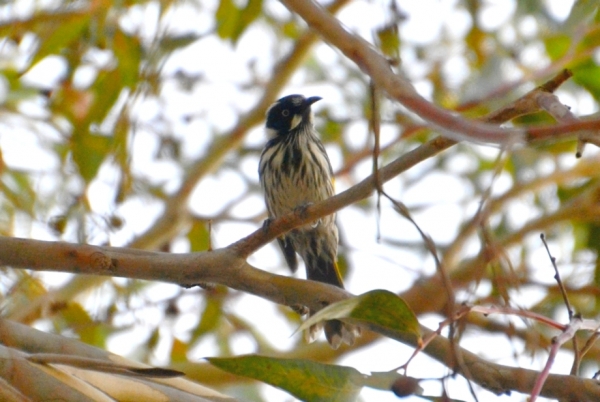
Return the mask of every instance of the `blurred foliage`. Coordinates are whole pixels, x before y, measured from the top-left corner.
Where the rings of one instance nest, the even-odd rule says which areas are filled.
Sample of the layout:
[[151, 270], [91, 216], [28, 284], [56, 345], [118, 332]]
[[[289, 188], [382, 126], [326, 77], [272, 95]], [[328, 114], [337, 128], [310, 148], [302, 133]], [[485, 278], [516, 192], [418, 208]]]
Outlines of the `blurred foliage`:
[[[3, 235], [137, 248], [149, 244], [158, 251], [199, 252], [219, 247], [242, 237], [260, 226], [265, 215], [255, 169], [265, 137], [252, 118], [246, 126], [233, 128], [254, 110], [262, 117], [265, 107], [259, 101], [266, 87], [276, 82], [278, 93], [321, 91], [326, 99], [317, 111], [316, 122], [332, 158], [342, 189], [363, 180], [371, 171], [369, 79], [337, 52], [314, 40], [314, 33], [278, 2], [221, 0], [3, 2], [0, 8], [0, 229]], [[416, 166], [390, 183], [391, 194], [406, 204], [418, 223], [446, 205], [460, 212], [443, 214], [453, 234], [438, 232], [447, 223], [427, 226], [461, 301], [527, 307], [560, 321], [564, 308], [538, 234], [545, 232], [574, 303], [586, 317], [596, 316], [600, 305], [600, 225], [596, 207], [600, 190], [598, 152], [588, 145], [581, 161], [574, 160], [574, 140], [514, 149], [499, 156], [499, 150], [478, 145], [460, 145]], [[250, 357], [235, 358], [242, 351], [269, 354], [280, 371], [314, 375], [324, 368], [358, 378], [356, 369], [323, 365], [374, 343], [375, 336], [365, 334], [355, 347], [331, 351], [324, 345], [305, 345], [300, 338], [278, 340], [244, 312], [253, 298], [225, 288], [185, 289], [116, 278], [50, 275], [4, 267], [0, 278], [3, 317], [78, 339], [95, 347], [123, 349], [123, 337], [129, 336], [125, 353], [147, 363], [183, 367], [188, 376], [213, 387], [259, 400], [266, 398], [259, 387], [198, 362], [198, 356], [219, 355], [217, 366], [242, 362]], [[404, 33], [414, 15], [395, 2], [336, 1], [330, 4], [334, 12], [346, 6], [342, 21], [350, 30], [365, 35], [404, 75], [437, 104], [475, 118], [501, 107], [565, 67], [573, 71], [575, 77], [557, 92], [577, 115], [597, 112], [600, 98], [600, 13], [596, 1], [577, 1], [563, 20], [551, 13], [546, 2], [516, 2], [508, 17], [494, 25], [484, 18], [494, 4], [475, 0], [456, 1], [432, 39], [415, 38]], [[401, 295], [418, 318], [431, 313], [442, 320], [446, 315], [431, 258], [419, 236], [383, 201], [383, 212], [377, 216], [373, 197], [347, 209], [353, 214], [337, 216], [341, 229], [340, 265], [346, 278], [359, 275], [361, 270], [388, 270], [380, 285]], [[402, 107], [386, 100], [382, 101], [382, 164], [387, 163], [436, 135]], [[480, 338], [501, 333], [526, 345], [514, 344], [517, 355], [523, 348], [534, 354], [543, 352], [552, 333], [536, 325], [472, 318], [463, 334], [467, 347], [475, 330]], [[339, 216], [361, 216], [361, 226], [381, 221], [381, 238], [357, 241]], [[299, 316], [287, 309], [275, 307], [267, 314], [290, 334], [298, 326]], [[294, 395], [307, 395], [310, 385], [302, 378], [290, 388], [275, 382], [271, 364], [257, 370], [270, 378], [251, 376], [282, 387]], [[544, 113], [520, 117], [512, 125], [553, 124], [552, 118]], [[599, 348], [592, 348], [583, 362], [587, 374], [598, 370]], [[256, 266], [287, 274], [280, 257], [276, 264], [254, 259]], [[362, 6], [381, 18], [373, 27], [360, 16]], [[424, 201], [422, 196], [411, 198], [417, 189], [437, 178]], [[483, 200], [490, 208], [476, 223], [475, 212]], [[386, 369], [405, 363], [390, 355]], [[527, 297], [514, 299], [535, 288], [535, 303]], [[435, 183], [449, 183], [453, 190], [435, 188]], [[347, 395], [356, 396], [359, 386], [347, 388]], [[273, 258], [273, 248], [257, 255]], [[298, 358], [291, 369], [286, 358]]]

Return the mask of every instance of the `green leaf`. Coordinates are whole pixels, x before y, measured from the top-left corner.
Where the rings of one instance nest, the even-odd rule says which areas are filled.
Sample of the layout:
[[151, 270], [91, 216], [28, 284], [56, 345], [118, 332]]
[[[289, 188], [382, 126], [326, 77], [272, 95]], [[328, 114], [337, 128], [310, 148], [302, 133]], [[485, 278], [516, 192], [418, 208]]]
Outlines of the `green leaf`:
[[114, 35], [113, 40], [114, 45], [113, 46], [114, 54], [118, 61], [118, 65], [117, 69], [120, 75], [120, 87], [135, 87], [139, 80], [139, 72], [142, 53], [139, 38], [127, 35], [120, 30], [117, 30]]
[[237, 7], [233, 0], [221, 0], [215, 16], [217, 24], [217, 32], [220, 37], [224, 39], [230, 39], [235, 43], [251, 23], [255, 21], [261, 14], [262, 8], [262, 0], [247, 0], [246, 6], [242, 9]]
[[190, 252], [208, 251], [210, 244], [210, 234], [207, 228], [207, 223], [205, 222], [197, 221], [193, 223], [186, 237], [187, 237], [190, 244]]
[[262, 9], [262, 0], [248, 0], [246, 6], [240, 13], [232, 37], [233, 42], [235, 43], [243, 33], [250, 24], [256, 20], [261, 13]]
[[571, 45], [572, 40], [569, 35], [561, 34], [557, 34], [545, 38], [544, 43], [547, 53], [551, 60], [555, 61], [559, 59], [565, 55], [569, 49]]
[[319, 127], [319, 131], [321, 138], [324, 143], [333, 142], [341, 142], [343, 130], [343, 126], [340, 122], [333, 118], [327, 113], [323, 116], [319, 116], [324, 120], [323, 124]]
[[20, 72], [11, 68], [6, 68], [1, 70], [0, 80], [5, 81], [8, 85], [9, 89], [3, 106], [17, 107], [20, 101], [25, 100], [32, 99], [40, 95], [40, 90], [36, 88], [32, 88], [25, 85], [21, 79], [22, 72]]
[[231, 39], [233, 36], [236, 29], [238, 19], [240, 18], [240, 10], [237, 8], [232, 0], [221, 0], [217, 9], [215, 16], [216, 21], [217, 25], [217, 32], [220, 37], [224, 39]]
[[67, 48], [70, 43], [80, 38], [83, 30], [87, 29], [90, 19], [90, 15], [83, 13], [75, 13], [71, 14], [66, 14], [61, 18], [53, 18], [43, 23], [44, 27], [39, 29], [40, 36], [40, 47], [33, 59], [31, 64], [32, 66], [45, 57], [51, 54], [60, 54], [61, 50]]
[[281, 359], [252, 355], [247, 355], [231, 358], [207, 358], [209, 362], [215, 366], [230, 373], [255, 379], [284, 390], [301, 400], [319, 402], [352, 401], [356, 400], [364, 382], [365, 376], [353, 368], [349, 367], [332, 365], [297, 359]]
[[106, 339], [110, 332], [106, 326], [101, 323], [94, 321], [85, 309], [78, 303], [73, 302], [63, 303], [52, 306], [60, 320], [55, 320], [55, 325], [63, 327], [58, 330], [70, 329], [74, 331], [78, 336], [80, 340], [88, 344], [103, 348], [106, 347]]
[[395, 371], [389, 371], [387, 372], [372, 372], [370, 376], [365, 376], [364, 385], [371, 388], [383, 390], [390, 390], [393, 384], [401, 379], [406, 377]]
[[72, 152], [73, 160], [78, 167], [80, 173], [83, 179], [88, 183], [95, 177], [100, 166], [105, 158], [110, 146], [112, 139], [108, 137], [86, 133], [73, 136]]
[[160, 38], [159, 45], [161, 51], [161, 55], [165, 56], [175, 51], [186, 47], [198, 40], [201, 36], [194, 34], [181, 34], [183, 35], [169, 36]]
[[210, 297], [206, 299], [206, 306], [202, 314], [202, 316], [198, 325], [192, 332], [192, 340], [196, 341], [200, 337], [212, 331], [217, 327], [221, 320], [223, 315], [223, 298], [219, 297]]
[[149, 351], [154, 352], [160, 340], [160, 330], [158, 327], [151, 332], [150, 336], [146, 342], [146, 347]]
[[185, 342], [183, 342], [177, 338], [174, 338], [171, 348], [170, 359], [171, 363], [184, 363], [188, 361], [188, 355], [187, 357], [188, 349], [188, 344]]
[[477, 26], [477, 24], [473, 24], [473, 26], [465, 38], [465, 43], [468, 47], [473, 53], [474, 57], [471, 61], [477, 68], [481, 68], [484, 64], [487, 59], [485, 52], [485, 46], [486, 40], [488, 35]]
[[66, 303], [53, 306], [54, 312], [60, 312], [62, 318], [68, 326], [84, 326], [93, 325], [93, 321], [85, 309], [78, 303], [70, 302], [71, 303]]
[[[575, 2], [571, 10], [568, 18], [563, 23], [561, 29], [564, 32], [569, 33], [582, 27], [589, 24], [596, 17], [598, 9], [598, 4], [597, 0], [580, 0]], [[528, 2], [520, 2], [524, 4]]]
[[400, 50], [400, 39], [398, 31], [398, 26], [394, 23], [385, 26], [377, 31], [377, 35], [379, 42], [379, 46], [383, 54], [394, 59], [398, 59]]
[[600, 67], [594, 63], [592, 59], [588, 59], [576, 67], [572, 68], [573, 76], [573, 80], [578, 84], [587, 89], [594, 98], [598, 101], [600, 101]]
[[418, 320], [406, 302], [394, 293], [384, 290], [374, 290], [353, 298], [341, 301], [328, 306], [312, 316], [301, 325], [298, 331], [303, 330], [321, 321], [337, 319], [355, 324], [359, 324], [391, 336], [409, 333], [421, 338]]
[[[36, 199], [36, 193], [33, 189], [30, 180], [30, 176], [24, 172], [8, 170], [6, 169], [3, 176], [0, 181], [0, 192], [5, 198], [11, 202], [13, 206], [32, 215], [34, 212], [34, 206]], [[3, 164], [0, 156], [0, 167], [3, 167]]]
[[300, 36], [301, 29], [299, 28], [297, 23], [293, 20], [290, 21], [283, 24], [282, 24], [280, 28], [284, 36], [289, 38], [296, 39]]
[[94, 95], [94, 101], [85, 120], [82, 124], [85, 127], [92, 123], [101, 124], [104, 120], [115, 104], [124, 87], [123, 76], [120, 68], [106, 71], [100, 71], [96, 80], [91, 89]]
[[580, 53], [584, 53], [585, 50], [593, 49], [594, 50], [599, 46], [600, 42], [600, 32], [595, 29], [589, 32], [583, 39], [579, 44], [577, 50]]

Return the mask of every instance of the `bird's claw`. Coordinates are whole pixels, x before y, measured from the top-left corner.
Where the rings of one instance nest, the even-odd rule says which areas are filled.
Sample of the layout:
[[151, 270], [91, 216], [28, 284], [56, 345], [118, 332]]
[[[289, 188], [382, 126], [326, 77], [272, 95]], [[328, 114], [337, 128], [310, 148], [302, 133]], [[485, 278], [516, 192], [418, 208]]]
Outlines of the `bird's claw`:
[[294, 312], [295, 312], [301, 316], [303, 316], [309, 313], [310, 311], [307, 306], [301, 305], [294, 305], [290, 306]]
[[304, 219], [307, 215], [307, 208], [314, 204], [312, 202], [308, 202], [304, 204], [302, 204], [300, 205], [295, 208], [294, 209], [294, 213], [298, 215], [300, 217]]
[[268, 232], [270, 226], [272, 222], [272, 220], [271, 218], [267, 218], [263, 221], [262, 228], [263, 232]]

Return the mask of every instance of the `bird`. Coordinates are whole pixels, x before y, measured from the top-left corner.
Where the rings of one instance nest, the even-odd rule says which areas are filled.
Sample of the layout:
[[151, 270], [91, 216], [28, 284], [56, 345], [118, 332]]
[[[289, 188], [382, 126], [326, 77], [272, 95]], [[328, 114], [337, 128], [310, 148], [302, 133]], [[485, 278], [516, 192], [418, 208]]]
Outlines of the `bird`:
[[[259, 176], [265, 199], [268, 215], [267, 223], [274, 219], [312, 204], [326, 199], [334, 195], [334, 178], [330, 160], [314, 126], [311, 106], [322, 98], [318, 96], [307, 97], [297, 94], [292, 94], [281, 98], [271, 105], [266, 111], [266, 131], [269, 138], [261, 154], [259, 165]], [[305, 264], [307, 279], [345, 288], [337, 265], [338, 231], [334, 213], [300, 227], [296, 228], [277, 239], [287, 264], [293, 273], [297, 271], [298, 266], [297, 253], [301, 256]], [[360, 328], [337, 320], [331, 320], [311, 327], [305, 333], [305, 339], [310, 343], [316, 339], [322, 326], [330, 346], [336, 349], [343, 343], [351, 345], [360, 333]]]

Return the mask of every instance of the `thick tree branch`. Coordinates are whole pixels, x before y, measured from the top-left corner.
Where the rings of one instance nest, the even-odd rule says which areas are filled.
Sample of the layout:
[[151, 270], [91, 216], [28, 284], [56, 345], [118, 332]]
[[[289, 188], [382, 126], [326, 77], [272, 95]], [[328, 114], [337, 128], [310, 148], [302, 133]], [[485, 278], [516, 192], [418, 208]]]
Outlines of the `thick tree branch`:
[[[510, 367], [488, 362], [461, 347], [460, 353], [468, 372], [460, 372], [466, 377], [485, 388], [497, 394], [507, 394], [513, 391], [529, 394], [533, 387], [540, 372], [533, 370]], [[600, 385], [597, 381], [574, 376], [550, 374], [540, 393], [541, 396], [566, 401], [591, 401], [600, 400]], [[453, 346], [445, 337], [436, 337], [425, 350], [428, 355], [446, 365], [453, 364]], [[430, 330], [422, 328], [425, 337], [429, 334]], [[410, 342], [407, 338], [405, 343]], [[456, 368], [460, 371], [460, 367]]]
[[[212, 252], [188, 254], [171, 254], [119, 248], [50, 242], [0, 237], [0, 264], [21, 267], [102, 275], [126, 274], [130, 278], [156, 280], [177, 283], [199, 280], [204, 281], [216, 281], [230, 287], [255, 294], [281, 304], [300, 304], [318, 308], [324, 303], [331, 303], [352, 296], [341, 289], [316, 282], [300, 280], [268, 273], [246, 265], [243, 260], [222, 249]], [[461, 352], [471, 380], [496, 393], [505, 393], [512, 390], [526, 393], [530, 391], [538, 374], [536, 371], [510, 367], [490, 363], [463, 349]], [[539, 395], [552, 398], [565, 399], [570, 396], [576, 396], [580, 400], [600, 400], [600, 386], [596, 381], [582, 379], [572, 376], [551, 375]], [[446, 338], [437, 337], [425, 348], [425, 353], [446, 365], [453, 364], [450, 342]], [[415, 347], [417, 341], [410, 335], [402, 336], [383, 334]], [[431, 332], [423, 327], [424, 336]]]
[[37, 270], [75, 273], [79, 274], [124, 277], [135, 279], [158, 281], [190, 286], [204, 282], [216, 283], [261, 297], [282, 305], [299, 305], [309, 300], [305, 305], [318, 311], [323, 305], [352, 296], [341, 289], [317, 282], [307, 281], [269, 273], [251, 266], [242, 258], [225, 248], [212, 251], [186, 254], [176, 254], [146, 251], [127, 248], [107, 247], [4, 237], [0, 237], [0, 265]]
[[[300, 304], [319, 307], [324, 303], [331, 303], [350, 296], [342, 290], [319, 283], [294, 279], [271, 274], [246, 266], [243, 260], [224, 250], [217, 250], [213, 252], [177, 255], [133, 250], [5, 238], [0, 238], [0, 263], [26, 267], [30, 265], [37, 269], [55, 267], [59, 270], [95, 274], [115, 274], [120, 271], [134, 278], [161, 280], [177, 283], [181, 281], [216, 281], [231, 287], [260, 296], [278, 303], [291, 305]], [[498, 366], [466, 353], [464, 360], [474, 381], [496, 392], [506, 392], [510, 389], [527, 393], [536, 371]], [[543, 396], [556, 397], [562, 391], [564, 396], [576, 391], [584, 400], [593, 400], [596, 396], [595, 382], [566, 376], [552, 377], [542, 392]], [[438, 277], [431, 277], [420, 286], [416, 285], [403, 297], [414, 307], [424, 306], [442, 294], [442, 285]], [[449, 342], [441, 337], [429, 346], [426, 353], [448, 365]], [[468, 272], [480, 270], [480, 262], [473, 261], [459, 271], [453, 273], [452, 278], [456, 285], [466, 277], [473, 277]], [[558, 390], [553, 388], [555, 378], [566, 385]], [[400, 341], [414, 344], [414, 340], [396, 338]], [[420, 304], [419, 297], [431, 299]], [[512, 237], [509, 242], [517, 242], [520, 238]], [[419, 294], [415, 299], [415, 292]]]
[[[271, 274], [244, 265], [243, 260], [222, 249], [212, 252], [181, 255], [134, 250], [5, 238], [0, 238], [0, 263], [18, 266], [30, 266], [38, 269], [52, 266], [62, 270], [94, 274], [113, 274], [121, 272], [138, 279], [151, 279], [176, 282], [200, 280], [217, 281], [231, 287], [258, 295], [278, 303], [294, 305], [301, 304], [318, 307], [324, 303], [331, 303], [350, 296], [342, 290], [319, 283], [294, 279]], [[531, 370], [525, 370], [492, 364], [463, 350], [463, 358], [472, 380], [497, 393], [513, 390], [528, 393], [537, 373]], [[582, 400], [595, 400], [598, 396], [598, 388], [595, 381], [566, 376], [552, 376], [540, 395], [562, 399], [567, 395], [576, 395]], [[450, 344], [445, 338], [436, 338], [424, 352], [445, 364], [453, 364], [449, 360]], [[415, 345], [411, 337], [395, 338], [400, 341]], [[407, 295], [412, 305], [419, 306], [418, 301]], [[430, 288], [436, 281], [435, 277], [428, 281]], [[556, 388], [554, 379], [563, 385]], [[470, 264], [472, 269], [478, 269], [475, 264]], [[441, 283], [435, 293], [439, 295]]]

